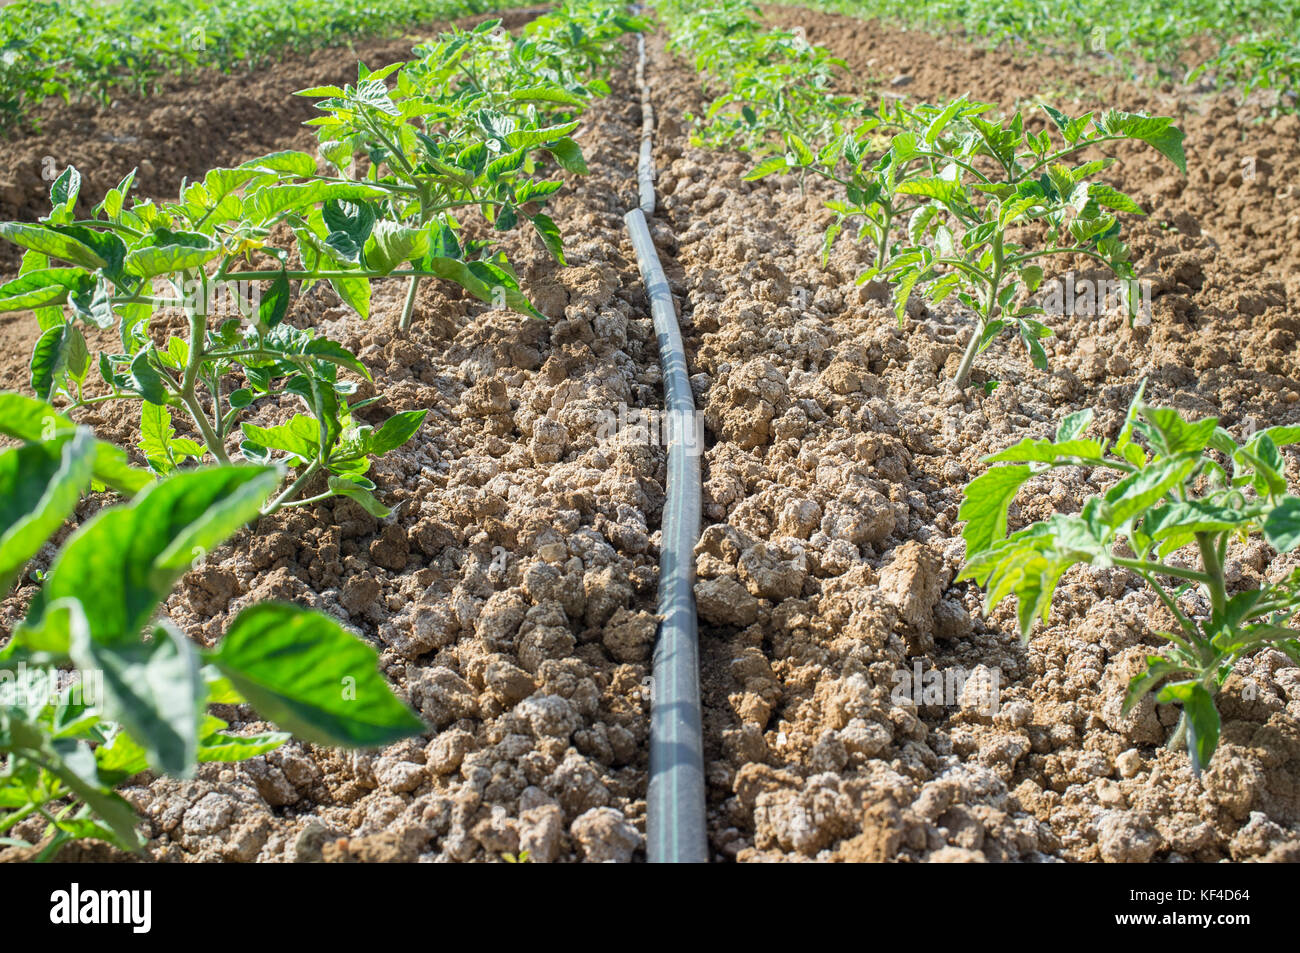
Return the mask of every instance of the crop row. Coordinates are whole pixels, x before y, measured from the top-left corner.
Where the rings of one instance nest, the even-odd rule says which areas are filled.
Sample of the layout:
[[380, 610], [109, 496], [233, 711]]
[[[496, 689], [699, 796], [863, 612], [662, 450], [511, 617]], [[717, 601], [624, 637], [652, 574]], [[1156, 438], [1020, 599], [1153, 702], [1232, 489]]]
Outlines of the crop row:
[[[776, 175], [826, 181], [834, 191], [824, 250], [850, 235], [869, 249], [872, 263], [858, 279], [888, 285], [901, 323], [915, 293], [935, 305], [951, 296], [974, 318], [955, 384], [967, 388], [975, 359], [1004, 332], [1018, 336], [1036, 368], [1047, 368], [1041, 288], [1053, 261], [1084, 255], [1113, 269], [1132, 318], [1136, 310], [1129, 250], [1120, 237], [1121, 216], [1143, 214], [1133, 199], [1099, 177], [1115, 160], [1105, 154], [1117, 141], [1138, 139], [1184, 170], [1182, 134], [1169, 119], [1109, 110], [1072, 117], [1047, 104], [1039, 125], [1020, 111], [1001, 116], [992, 104], [960, 99], [932, 105], [886, 98], [876, 105], [844, 93], [843, 64], [796, 32], [763, 30], [753, 4], [740, 0], [708, 5], [676, 0], [660, 6], [675, 49], [693, 56], [712, 100], [702, 116], [691, 117], [695, 144], [745, 151], [755, 163], [747, 180]], [[1229, 594], [1223, 570], [1229, 542], [1259, 534], [1281, 554], [1300, 546], [1300, 498], [1289, 494], [1281, 445], [1300, 442], [1300, 427], [1271, 427], [1240, 444], [1212, 418], [1189, 423], [1173, 410], [1147, 405], [1140, 389], [1114, 442], [1087, 438], [1091, 411], [1063, 419], [1052, 440], [1027, 438], [984, 462], [1000, 464], [966, 486], [962, 508], [967, 563], [962, 575], [987, 589], [987, 609], [1013, 596], [1022, 637], [1049, 614], [1053, 592], [1065, 571], [1074, 564], [1126, 568], [1151, 585], [1177, 626], [1160, 634], [1170, 647], [1132, 681], [1125, 710], [1150, 695], [1182, 706], [1183, 716], [1170, 745], [1186, 746], [1197, 771], [1212, 757], [1220, 732], [1214, 696], [1239, 657], [1269, 645], [1300, 661], [1300, 632], [1288, 625], [1300, 606], [1300, 570], [1260, 590]], [[1112, 471], [1119, 479], [1073, 514], [1060, 514], [1007, 536], [1009, 506], [1030, 478], [1060, 466]], [[1201, 567], [1188, 567], [1185, 549], [1193, 550]]]
[[1276, 108], [1293, 111], [1300, 107], [1300, 7], [1285, 0], [1080, 0], [1067, 4], [1046, 4], [1036, 0], [941, 0], [919, 4], [903, 0], [815, 0], [796, 4], [857, 17], [869, 17], [937, 32], [960, 28], [974, 36], [1035, 51], [1061, 49], [1095, 55], [1115, 66], [1140, 58], [1155, 67], [1158, 76], [1178, 80], [1212, 79], [1220, 88], [1233, 85], [1244, 96], [1258, 89], [1277, 91]]
[[[297, 291], [325, 281], [364, 320], [369, 314], [372, 281], [395, 277], [409, 287], [400, 326], [408, 329], [421, 281], [448, 280], [483, 300], [537, 318], [500, 246], [505, 233], [528, 226], [559, 263], [564, 261], [560, 231], [543, 210], [566, 174], [586, 172], [575, 132], [585, 103], [609, 90], [605, 77], [625, 33], [640, 25], [603, 2], [575, 2], [539, 19], [514, 37], [494, 21], [439, 36], [408, 61], [360, 71], [356, 85], [303, 90], [318, 101], [319, 155], [281, 151], [187, 184], [176, 203], [130, 200], [131, 176], [106, 194], [85, 220], [74, 217], [81, 177], [70, 167], [51, 186], [52, 212], [37, 223], [0, 223], [0, 236], [26, 248], [19, 277], [0, 287], [0, 311], [33, 310], [42, 330], [31, 361], [33, 397], [0, 393], [0, 432], [22, 443], [0, 455], [0, 591], [7, 592], [29, 560], [61, 526], [87, 488], [115, 490], [130, 501], [101, 511], [64, 542], [0, 660], [0, 836], [33, 812], [49, 819], [47, 853], [68, 837], [92, 836], [136, 848], [132, 812], [111, 788], [145, 768], [186, 776], [199, 761], [253, 758], [289, 736], [233, 737], [207, 711], [208, 704], [250, 702], [262, 716], [308, 742], [372, 747], [423, 729], [376, 673], [374, 653], [327, 617], [290, 606], [256, 605], [239, 614], [216, 650], [201, 653], [156, 611], [181, 574], [250, 519], [344, 494], [376, 516], [389, 515], [365, 475], [371, 460], [412, 438], [426, 412], [401, 412], [373, 428], [358, 413], [377, 398], [353, 399], [368, 368], [340, 344], [284, 321]], [[68, 417], [67, 412], [110, 400], [139, 404], [141, 469]], [[286, 397], [302, 411], [273, 428], [240, 421], [259, 402], [278, 406]], [[68, 664], [103, 676], [103, 692], [88, 701], [83, 685], [66, 686], [57, 669]], [[91, 358], [83, 328], [116, 329], [123, 350]], [[189, 333], [156, 341], [154, 318], [170, 308], [183, 311]], [[466, 215], [482, 216], [487, 237], [467, 238]], [[180, 414], [190, 436], [176, 434], [173, 413]]]
[[19, 0], [0, 9], [0, 133], [22, 125], [47, 97], [90, 97], [106, 103], [115, 91], [146, 93], [168, 76], [205, 68], [221, 70], [250, 69], [289, 54], [329, 45], [348, 44], [357, 39], [413, 25], [524, 5], [523, 0], [384, 0], [375, 4], [350, 0], [134, 0], [90, 4], [68, 0]]

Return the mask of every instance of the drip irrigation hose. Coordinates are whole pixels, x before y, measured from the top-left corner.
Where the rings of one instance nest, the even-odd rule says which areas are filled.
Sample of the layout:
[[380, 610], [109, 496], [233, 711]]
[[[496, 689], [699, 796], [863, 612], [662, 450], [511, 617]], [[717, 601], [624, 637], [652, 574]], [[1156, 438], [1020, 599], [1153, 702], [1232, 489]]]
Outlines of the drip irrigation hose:
[[638, 179], [640, 206], [624, 216], [643, 282], [648, 294], [661, 360], [668, 438], [668, 474], [662, 524], [658, 610], [661, 619], [653, 656], [650, 743], [650, 775], [647, 797], [647, 853], [650, 863], [707, 863], [708, 857], [702, 726], [699, 681], [698, 621], [693, 589], [695, 577], [694, 549], [700, 533], [702, 447], [681, 333], [671, 292], [646, 221], [655, 211], [651, 142], [653, 123], [649, 109], [649, 88], [644, 81], [645, 41], [641, 34], [638, 44], [637, 78], [642, 93], [643, 122]]
[[645, 79], [645, 34], [638, 34], [638, 59], [636, 71], [636, 81], [641, 93], [642, 123], [641, 139], [637, 173], [640, 210], [648, 217], [653, 216], [656, 208], [655, 200], [654, 171], [652, 152], [652, 141], [654, 125], [653, 112], [649, 86]]
[[658, 608], [661, 619], [653, 657], [649, 788], [647, 798], [647, 840], [649, 862], [707, 862], [707, 849], [698, 653], [698, 625], [694, 595], [694, 550], [700, 531], [701, 499], [700, 447], [694, 437], [695, 411], [682, 341], [672, 297], [642, 210], [637, 207], [625, 216], [644, 284], [649, 294], [663, 373], [666, 409], [669, 422], [668, 475], [662, 527]]

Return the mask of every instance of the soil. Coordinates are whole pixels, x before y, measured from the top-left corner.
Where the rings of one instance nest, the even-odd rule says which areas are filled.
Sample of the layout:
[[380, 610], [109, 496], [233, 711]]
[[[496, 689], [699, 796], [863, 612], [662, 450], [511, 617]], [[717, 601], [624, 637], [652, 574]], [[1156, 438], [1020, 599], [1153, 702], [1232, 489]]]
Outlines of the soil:
[[[1104, 103], [1177, 117], [1188, 138], [1186, 178], [1145, 147], [1122, 147], [1110, 177], [1149, 212], [1125, 226], [1139, 273], [1153, 282], [1152, 325], [1132, 328], [1117, 316], [1052, 320], [1051, 372], [1034, 371], [1019, 349], [999, 342], [978, 364], [977, 379], [1004, 382], [989, 397], [968, 397], [948, 385], [971, 322], [961, 311], [912, 305], [901, 329], [880, 289], [855, 284], [868, 253], [842, 240], [823, 269], [819, 256], [827, 193], [785, 178], [744, 184], [745, 158], [692, 148], [681, 117], [703, 106], [698, 76], [650, 39], [660, 211], [651, 225], [680, 308], [693, 385], [706, 422], [705, 522], [697, 556], [711, 845], [717, 860], [1059, 861], [1300, 860], [1300, 669], [1275, 651], [1241, 662], [1221, 693], [1224, 739], [1208, 772], [1195, 779], [1185, 754], [1163, 750], [1177, 710], [1148, 704], [1121, 718], [1123, 687], [1168, 620], [1137, 578], [1123, 571], [1073, 570], [1063, 581], [1049, 622], [1021, 644], [1009, 603], [982, 619], [977, 588], [952, 582], [964, 552], [956, 516], [962, 488], [987, 455], [1027, 435], [1048, 436], [1064, 413], [1094, 407], [1099, 431], [1113, 437], [1141, 379], [1150, 398], [1234, 429], [1300, 422], [1300, 198], [1288, 184], [1300, 173], [1300, 120], [1266, 121], [1228, 96], [1123, 84], [1050, 57], [1015, 61], [981, 48], [834, 16], [775, 7], [773, 21], [800, 25], [885, 91], [932, 101], [964, 92], [1010, 107], [1058, 85], [1074, 114]], [[430, 286], [422, 291], [412, 337], [395, 334], [402, 287], [380, 285], [369, 324], [359, 323], [326, 289], [298, 298], [289, 320], [318, 327], [361, 355], [385, 400], [372, 413], [431, 409], [413, 442], [376, 462], [372, 475], [396, 515], [379, 522], [345, 500], [263, 520], [183, 579], [166, 610], [195, 639], [210, 644], [244, 604], [274, 597], [331, 612], [382, 650], [382, 668], [431, 724], [430, 736], [371, 753], [342, 754], [295, 742], [243, 765], [204, 765], [195, 781], [140, 777], [124, 793], [142, 812], [153, 860], [474, 861], [528, 849], [533, 861], [642, 859], [649, 675], [665, 456], [659, 447], [602, 434], [611, 412], [662, 405], [654, 332], [620, 215], [636, 203], [634, 169], [640, 113], [628, 66], [592, 110], [582, 139], [592, 174], [566, 187], [555, 207], [571, 266], [556, 270], [539, 245], [521, 240], [509, 252], [549, 322], [528, 322]], [[1012, 511], [1013, 528], [1080, 504], [1097, 487], [1069, 471], [1037, 479]], [[237, 149], [178, 160], [173, 177], [300, 143], [296, 116]], [[1298, 562], [1256, 543], [1230, 552], [1229, 577], [1241, 588], [1284, 574]], [[0, 387], [25, 390], [25, 324], [0, 324]], [[939, 699], [897, 692], [901, 672], [970, 676]], [[347, 55], [284, 77], [283, 90], [346, 76]], [[109, 414], [83, 416], [102, 436], [133, 445], [135, 421]], [[30, 596], [30, 585], [0, 605], [0, 629], [9, 629]], [[205, 115], [243, 94], [235, 83], [204, 96]], [[92, 152], [129, 170], [139, 143]], [[190, 114], [181, 105], [156, 135], [179, 138]], [[284, 419], [292, 408], [258, 404], [257, 423]], [[261, 728], [247, 709], [225, 712], [239, 728]], [[1286, 450], [1291, 479], [1300, 478], [1300, 453]], [[115, 184], [118, 166], [87, 172]]]
[[[1300, 165], [1296, 116], [1267, 124], [1231, 99], [1128, 86], [1046, 57], [1029, 64], [979, 48], [838, 17], [774, 7], [769, 17], [831, 48], [871, 90], [936, 102], [965, 92], [1009, 108], [1055, 84], [1078, 91], [1073, 114], [1108, 103], [1177, 117], [1187, 136], [1187, 179], [1144, 147], [1123, 148], [1113, 179], [1150, 212], [1128, 231], [1139, 273], [1153, 282], [1153, 325], [1131, 329], [1118, 316], [1054, 321], [1051, 374], [1033, 371], [1018, 351], [995, 345], [982, 372], [1006, 383], [985, 400], [966, 399], [948, 385], [970, 325], [963, 314], [913, 306], [902, 330], [880, 293], [854, 286], [868, 255], [842, 241], [824, 271], [817, 260], [826, 194], [813, 184], [738, 182], [749, 163], [693, 150], [674, 116], [703, 111], [699, 83], [658, 51], [651, 65], [661, 119], [656, 159], [687, 288], [683, 319], [714, 443], [706, 459], [706, 527], [698, 552], [700, 612], [715, 628], [704, 636], [712, 839], [718, 853], [744, 860], [1106, 861], [1300, 859], [1300, 671], [1280, 653], [1262, 653], [1238, 666], [1222, 696], [1224, 743], [1204, 779], [1193, 779], [1186, 756], [1162, 750], [1176, 712], [1149, 704], [1123, 719], [1119, 710], [1127, 680], [1168, 619], [1129, 573], [1076, 570], [1065, 578], [1048, 624], [1021, 646], [1008, 603], [984, 620], [972, 585], [952, 585], [963, 552], [956, 517], [962, 487], [987, 455], [1029, 434], [1048, 436], [1061, 415], [1090, 406], [1112, 438], [1141, 378], [1149, 398], [1197, 416], [1216, 415], [1232, 429], [1300, 421], [1296, 348], [1300, 198], [1285, 185]], [[1067, 473], [1030, 485], [1013, 514], [1013, 529], [1058, 510], [1075, 511], [1094, 487]], [[898, 674], [924, 671], [971, 678], [946, 704], [898, 704]], [[1244, 587], [1286, 574], [1295, 564], [1256, 544], [1233, 553], [1233, 579]], [[1002, 689], [996, 713], [979, 690], [991, 682]], [[1248, 155], [1257, 174], [1243, 180]]]

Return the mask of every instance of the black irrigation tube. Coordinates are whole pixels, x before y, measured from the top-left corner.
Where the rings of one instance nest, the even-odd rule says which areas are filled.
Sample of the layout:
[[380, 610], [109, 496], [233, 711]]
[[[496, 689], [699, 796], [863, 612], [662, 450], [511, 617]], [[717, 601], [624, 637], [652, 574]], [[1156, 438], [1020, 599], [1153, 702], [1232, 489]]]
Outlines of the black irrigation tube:
[[638, 61], [636, 69], [636, 82], [641, 94], [642, 120], [642, 127], [640, 149], [637, 172], [639, 197], [639, 206], [646, 217], [654, 215], [656, 206], [655, 201], [654, 172], [652, 152], [652, 141], [654, 125], [652, 105], [649, 86], [645, 79], [645, 34], [638, 34]]
[[701, 452], [694, 425], [696, 415], [682, 339], [672, 295], [645, 218], [655, 212], [648, 85], [644, 83], [645, 43], [639, 36], [637, 75], [641, 89], [644, 116], [638, 178], [641, 205], [624, 216], [650, 303], [659, 348], [669, 432], [667, 485], [662, 524], [658, 610], [661, 619], [653, 657], [650, 744], [650, 775], [647, 797], [647, 852], [650, 863], [706, 863], [708, 858], [699, 673], [698, 622], [694, 597], [694, 549], [699, 537], [701, 514]]

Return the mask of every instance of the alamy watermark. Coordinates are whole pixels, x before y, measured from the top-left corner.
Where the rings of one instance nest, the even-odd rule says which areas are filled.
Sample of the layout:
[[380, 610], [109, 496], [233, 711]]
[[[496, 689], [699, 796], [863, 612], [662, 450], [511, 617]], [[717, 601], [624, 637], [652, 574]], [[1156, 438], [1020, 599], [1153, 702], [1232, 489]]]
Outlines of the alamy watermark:
[[1151, 325], [1151, 307], [1152, 285], [1150, 280], [1131, 278], [1076, 279], [1074, 271], [1069, 271], [1063, 277], [1045, 281], [1042, 286], [1042, 307], [1046, 313], [1058, 317], [1071, 316], [1092, 317], [1119, 312], [1131, 314], [1137, 327]]
[[104, 683], [102, 671], [97, 669], [70, 671], [51, 670], [44, 668], [28, 668], [25, 662], [21, 662], [13, 669], [0, 670], [0, 699], [4, 704], [31, 709], [52, 705], [66, 704], [93, 706], [104, 700]]
[[901, 706], [937, 706], [969, 708], [990, 717], [998, 712], [1000, 705], [1001, 673], [998, 668], [982, 666], [970, 671], [960, 667], [923, 670], [921, 660], [915, 660], [911, 669], [897, 669], [892, 676], [891, 703]]
[[645, 408], [630, 408], [625, 404], [620, 404], [617, 410], [604, 410], [597, 413], [596, 436], [599, 441], [612, 441], [624, 444], [669, 447], [680, 444], [688, 454], [698, 456], [704, 452], [704, 415], [698, 411], [691, 412]]
[[160, 276], [154, 279], [154, 304], [158, 306], [182, 308], [188, 313], [218, 317], [251, 318], [258, 314], [262, 293], [259, 281], [243, 280], [202, 280], [196, 277], [188, 278], [180, 276]]

